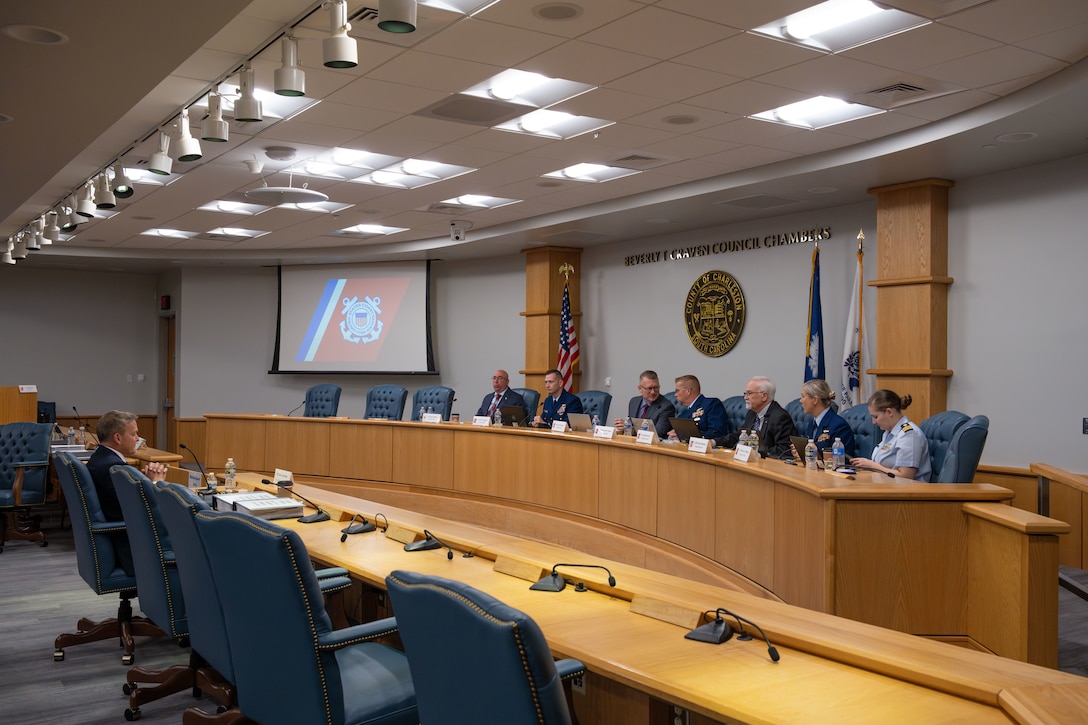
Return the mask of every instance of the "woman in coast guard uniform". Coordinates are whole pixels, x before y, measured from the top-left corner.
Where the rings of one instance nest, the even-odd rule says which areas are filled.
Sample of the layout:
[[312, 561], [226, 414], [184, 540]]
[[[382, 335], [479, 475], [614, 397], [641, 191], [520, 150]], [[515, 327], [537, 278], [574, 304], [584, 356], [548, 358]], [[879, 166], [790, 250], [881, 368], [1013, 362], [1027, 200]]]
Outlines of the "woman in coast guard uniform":
[[884, 432], [883, 438], [874, 449], [871, 458], [852, 458], [851, 463], [854, 467], [891, 473], [900, 478], [913, 479], [922, 482], [929, 482], [932, 474], [927, 439], [920, 429], [902, 413], [913, 401], [909, 394], [901, 397], [889, 390], [878, 390], [869, 399], [868, 408], [874, 424]]

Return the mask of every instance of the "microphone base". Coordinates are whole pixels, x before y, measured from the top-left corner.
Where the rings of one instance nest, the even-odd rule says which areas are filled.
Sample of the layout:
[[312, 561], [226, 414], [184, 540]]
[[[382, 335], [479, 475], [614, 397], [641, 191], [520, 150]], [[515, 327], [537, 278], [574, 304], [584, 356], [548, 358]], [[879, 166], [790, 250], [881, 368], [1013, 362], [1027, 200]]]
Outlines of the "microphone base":
[[546, 576], [530, 586], [531, 590], [551, 592], [560, 592], [566, 587], [566, 580], [561, 576], [557, 574]]
[[371, 532], [376, 530], [376, 528], [372, 523], [366, 522], [349, 525], [340, 531], [343, 532], [341, 533], [351, 535]]
[[321, 522], [330, 520], [330, 515], [326, 512], [322, 510], [318, 510], [316, 513], [304, 516], [297, 519], [299, 523], [307, 524]]
[[716, 620], [695, 628], [686, 634], [684, 638], [714, 644], [720, 644], [730, 639], [733, 634], [733, 630], [729, 623], [723, 620]]
[[423, 551], [437, 549], [442, 547], [442, 544], [437, 539], [429, 538], [425, 538], [404, 545], [404, 550], [409, 552], [414, 551]]

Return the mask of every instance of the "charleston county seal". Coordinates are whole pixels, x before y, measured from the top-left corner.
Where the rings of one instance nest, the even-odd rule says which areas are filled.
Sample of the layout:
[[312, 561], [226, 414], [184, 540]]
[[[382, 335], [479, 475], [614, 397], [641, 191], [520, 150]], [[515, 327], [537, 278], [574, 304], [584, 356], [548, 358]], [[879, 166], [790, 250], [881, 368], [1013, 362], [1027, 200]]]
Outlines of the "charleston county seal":
[[728, 273], [716, 270], [704, 273], [693, 284], [686, 297], [684, 308], [684, 317], [687, 334], [694, 347], [706, 356], [719, 357], [729, 352], [735, 345], [742, 334], [746, 315], [746, 306], [743, 293], [737, 281]]

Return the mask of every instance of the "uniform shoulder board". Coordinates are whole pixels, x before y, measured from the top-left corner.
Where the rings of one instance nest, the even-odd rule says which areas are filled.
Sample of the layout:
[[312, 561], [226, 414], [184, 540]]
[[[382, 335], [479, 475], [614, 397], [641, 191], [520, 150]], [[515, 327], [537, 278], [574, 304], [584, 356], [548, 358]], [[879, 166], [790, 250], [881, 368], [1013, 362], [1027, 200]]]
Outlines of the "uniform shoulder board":
[[909, 423], [903, 423], [901, 427], [901, 432], [906, 432], [910, 431], [914, 429], [912, 425]]

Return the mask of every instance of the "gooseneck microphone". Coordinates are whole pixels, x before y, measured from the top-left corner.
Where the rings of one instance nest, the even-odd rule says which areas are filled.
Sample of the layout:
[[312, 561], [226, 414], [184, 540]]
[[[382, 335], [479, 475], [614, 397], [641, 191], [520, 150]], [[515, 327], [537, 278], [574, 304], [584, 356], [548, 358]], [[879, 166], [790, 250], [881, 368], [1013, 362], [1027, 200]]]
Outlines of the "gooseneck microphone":
[[[744, 629], [744, 623], [751, 625], [759, 632], [768, 649], [768, 654], [772, 662], [779, 662], [780, 654], [770, 641], [760, 626], [751, 620], [736, 614], [725, 608], [719, 608], [713, 611], [715, 618], [706, 624], [700, 625], [686, 634], [684, 638], [715, 644], [720, 644], [731, 638], [733, 634], [733, 628], [721, 617], [723, 613], [731, 617], [736, 621], [739, 632], [737, 640], [747, 641], [754, 638]], [[702, 614], [704, 620], [711, 611], [707, 611]]]
[[296, 497], [311, 507], [315, 509], [315, 513], [298, 517], [297, 522], [306, 524], [321, 522], [330, 520], [331, 516], [317, 504], [293, 490], [290, 486], [280, 482], [273, 482], [268, 479], [262, 479], [262, 483], [269, 485], [275, 485], [278, 491], [286, 491], [291, 496]]
[[[345, 542], [348, 536], [358, 534], [371, 532], [376, 530], [376, 527], [360, 514], [354, 514], [349, 525], [341, 530], [342, 535], [340, 539], [341, 543]], [[359, 519], [359, 523], [355, 522]]]
[[85, 424], [84, 424], [76, 407], [72, 406], [73, 411], [75, 414], [76, 419], [79, 426], [85, 428]]
[[455, 547], [441, 540], [426, 529], [423, 530], [425, 538], [405, 545], [404, 551], [422, 551], [443, 548], [447, 548], [447, 559], [452, 560], [454, 551], [461, 553], [463, 558], [473, 558], [474, 554], [469, 551]]
[[[566, 585], [566, 580], [556, 571], [560, 567], [591, 568], [603, 569], [608, 575], [608, 583], [610, 587], [616, 587], [616, 581], [610, 570], [606, 567], [599, 565], [564, 563], [558, 563], [553, 565], [550, 573], [529, 587], [531, 590], [555, 592], [562, 591]], [[583, 582], [580, 582], [576, 587], [576, 591], [588, 591]]]
[[210, 490], [215, 488], [212, 486], [208, 485], [209, 481], [207, 473], [203, 465], [199, 460], [195, 453], [185, 443], [178, 443], [179, 447], [189, 453], [198, 467], [204, 479], [206, 487]]
[[292, 415], [295, 411], [296, 412], [306, 404], [306, 403], [305, 399], [302, 403], [290, 411], [287, 415], [288, 417]]

